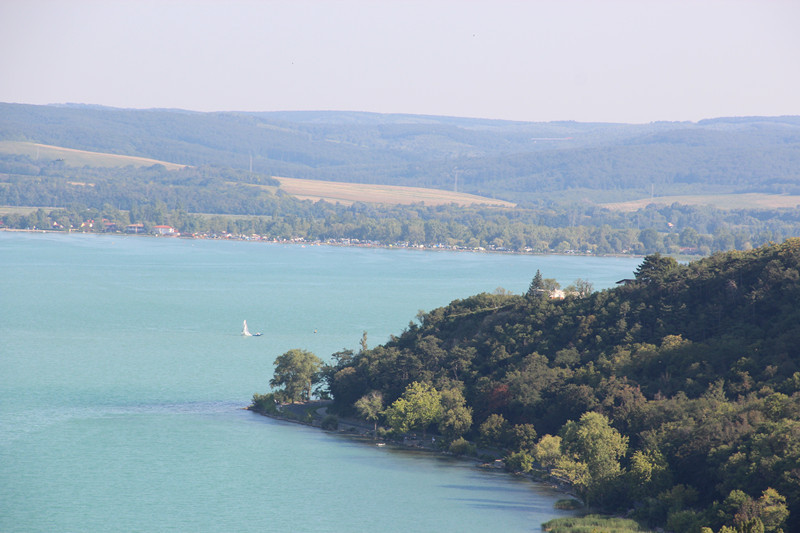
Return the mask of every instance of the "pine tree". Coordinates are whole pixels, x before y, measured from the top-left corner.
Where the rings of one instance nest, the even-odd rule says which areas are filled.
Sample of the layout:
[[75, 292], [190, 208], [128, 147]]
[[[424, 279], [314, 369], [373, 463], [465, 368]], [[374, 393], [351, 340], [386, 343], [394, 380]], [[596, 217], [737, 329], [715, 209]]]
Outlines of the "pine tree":
[[544, 280], [542, 274], [538, 268], [526, 294], [527, 298], [541, 297], [545, 295], [545, 291]]

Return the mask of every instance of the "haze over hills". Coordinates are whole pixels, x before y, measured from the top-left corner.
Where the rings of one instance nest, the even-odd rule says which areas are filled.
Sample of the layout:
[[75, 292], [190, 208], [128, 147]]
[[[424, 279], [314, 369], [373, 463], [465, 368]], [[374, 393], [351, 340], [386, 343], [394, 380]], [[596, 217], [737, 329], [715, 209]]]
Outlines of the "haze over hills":
[[78, 149], [143, 157], [196, 166], [209, 165], [252, 170], [263, 174], [308, 179], [425, 187], [452, 190], [517, 202], [569, 202], [588, 197], [598, 201], [632, 200], [655, 195], [746, 193], [800, 193], [800, 117], [750, 117], [709, 119], [698, 122], [660, 122], [642, 125], [565, 122], [532, 123], [450, 117], [321, 111], [252, 113], [246, 112], [203, 113], [171, 109], [134, 110], [82, 105], [48, 105], [0, 104], [0, 140], [27, 141]]

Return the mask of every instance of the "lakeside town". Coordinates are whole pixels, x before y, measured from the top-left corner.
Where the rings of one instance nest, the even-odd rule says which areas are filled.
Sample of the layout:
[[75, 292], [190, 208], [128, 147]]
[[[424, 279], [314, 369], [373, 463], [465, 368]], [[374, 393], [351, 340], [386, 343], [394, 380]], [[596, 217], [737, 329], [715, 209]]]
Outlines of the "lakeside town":
[[[7, 228], [0, 221], [0, 230], [9, 231], [27, 231], [40, 232], [113, 234], [190, 239], [249, 241], [288, 244], [345, 246], [383, 248], [392, 248], [447, 251], [522, 254], [597, 255], [611, 255], [642, 256], [629, 250], [623, 250], [621, 254], [596, 254], [591, 250], [564, 249], [557, 251], [541, 251], [528, 247], [518, 250], [489, 243], [485, 246], [471, 246], [440, 243], [429, 244], [406, 241], [383, 242], [376, 240], [367, 240], [352, 238], [309, 239], [304, 237], [278, 237], [254, 233], [246, 234], [223, 232], [182, 232], [170, 225], [154, 225], [150, 226], [140, 223], [129, 224], [121, 228], [115, 223], [105, 219], [98, 222], [90, 218], [77, 227], [64, 225], [54, 221], [51, 228], [32, 227], [23, 229]], [[681, 248], [681, 254], [697, 254], [697, 248]]]

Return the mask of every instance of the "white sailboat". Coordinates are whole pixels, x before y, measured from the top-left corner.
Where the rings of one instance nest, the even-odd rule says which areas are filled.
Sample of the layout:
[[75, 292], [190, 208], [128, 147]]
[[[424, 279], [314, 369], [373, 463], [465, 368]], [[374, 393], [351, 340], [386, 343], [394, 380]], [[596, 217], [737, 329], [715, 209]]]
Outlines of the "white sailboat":
[[248, 327], [247, 322], [245, 319], [243, 322], [243, 328], [241, 334], [243, 336], [261, 336], [261, 333], [257, 333], [253, 334], [250, 333]]

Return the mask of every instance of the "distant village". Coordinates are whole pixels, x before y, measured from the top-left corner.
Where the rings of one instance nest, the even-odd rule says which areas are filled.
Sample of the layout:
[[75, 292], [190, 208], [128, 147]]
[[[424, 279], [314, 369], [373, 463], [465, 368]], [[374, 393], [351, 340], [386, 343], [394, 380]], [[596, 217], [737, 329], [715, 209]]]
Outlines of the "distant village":
[[[389, 243], [371, 240], [362, 240], [350, 238], [333, 238], [317, 240], [312, 240], [301, 237], [278, 237], [254, 234], [244, 234], [201, 232], [195, 233], [182, 233], [172, 226], [166, 225], [148, 225], [137, 223], [120, 226], [114, 222], [104, 219], [98, 222], [93, 219], [85, 220], [79, 227], [66, 227], [54, 221], [51, 228], [28, 228], [33, 231], [58, 231], [90, 233], [119, 233], [123, 234], [191, 239], [204, 239], [254, 241], [289, 244], [350, 246], [365, 247], [398, 248], [459, 251], [532, 254], [537, 252], [531, 248], [519, 250], [491, 245], [476, 247], [471, 247], [460, 245], [450, 245], [442, 243], [432, 244], [424, 244], [401, 241]], [[595, 255], [590, 251], [566, 250], [560, 253], [571, 255]]]

